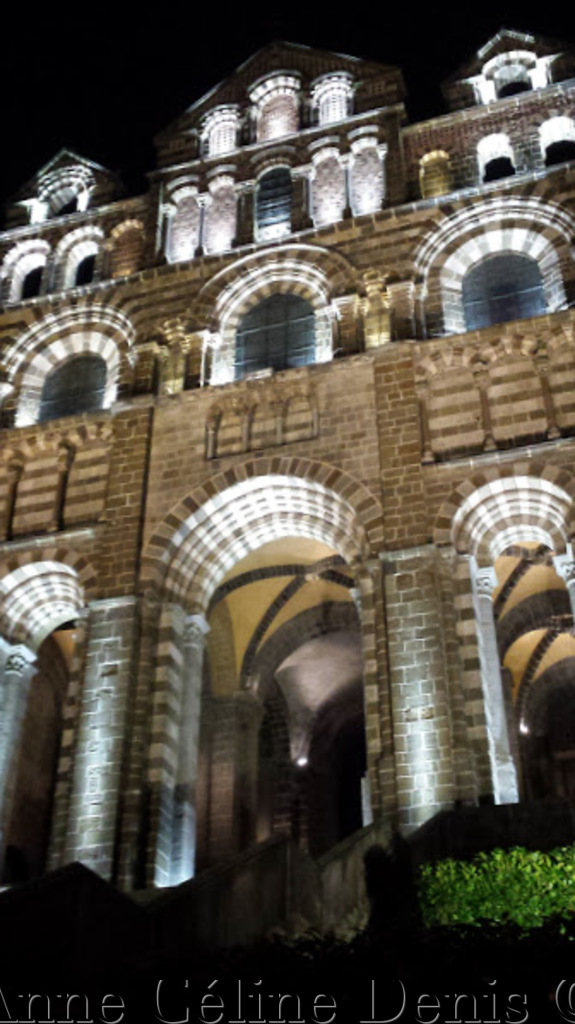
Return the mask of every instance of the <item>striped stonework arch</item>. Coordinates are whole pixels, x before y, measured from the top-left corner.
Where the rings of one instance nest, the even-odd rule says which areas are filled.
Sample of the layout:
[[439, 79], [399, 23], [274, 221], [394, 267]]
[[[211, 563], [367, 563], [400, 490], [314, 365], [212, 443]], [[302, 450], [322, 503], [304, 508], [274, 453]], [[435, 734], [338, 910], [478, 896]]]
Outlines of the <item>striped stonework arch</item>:
[[80, 164], [75, 164], [67, 167], [59, 168], [43, 176], [41, 180], [37, 198], [45, 210], [45, 216], [56, 216], [68, 202], [77, 199], [77, 211], [85, 211], [88, 207], [90, 195], [95, 185], [94, 175], [90, 169]]
[[60, 625], [76, 618], [82, 611], [89, 596], [94, 594], [96, 582], [94, 570], [84, 556], [75, 555], [65, 548], [44, 548], [38, 558], [28, 554], [10, 559], [4, 564], [0, 582], [0, 634], [11, 643], [23, 643], [32, 650], [37, 651], [45, 638]]
[[562, 268], [570, 258], [570, 242], [575, 230], [575, 220], [557, 204], [533, 197], [527, 198], [504, 196], [486, 200], [473, 206], [467, 206], [450, 216], [426, 238], [416, 254], [416, 266], [422, 280], [422, 300], [425, 308], [428, 334], [461, 333], [466, 330], [462, 293], [463, 280], [468, 271], [485, 258], [494, 255], [524, 255], [536, 261], [540, 271], [547, 309], [554, 312], [566, 304]]
[[265, 458], [234, 467], [210, 480], [196, 490], [168, 515], [148, 543], [143, 572], [143, 585], [164, 593], [166, 599], [181, 602], [190, 611], [205, 612], [212, 594], [230, 568], [249, 553], [268, 541], [284, 536], [305, 536], [320, 540], [334, 548], [351, 566], [379, 549], [383, 538], [382, 514], [378, 501], [360, 482], [332, 466], [302, 458]]
[[95, 276], [99, 276], [99, 272], [103, 252], [104, 238], [104, 231], [96, 225], [87, 225], [70, 232], [63, 237], [55, 250], [54, 257], [55, 270], [54, 283], [55, 290], [74, 287], [77, 269], [82, 260], [89, 256], [95, 256], [97, 271]]
[[133, 357], [132, 348], [135, 335], [134, 329], [126, 316], [111, 308], [93, 304], [88, 304], [58, 314], [46, 316], [25, 332], [6, 353], [5, 364], [8, 377], [17, 394], [16, 426], [28, 426], [37, 421], [43, 385], [48, 374], [73, 356], [88, 354], [101, 356], [106, 363], [107, 373], [104, 408], [108, 408], [115, 400], [120, 383], [128, 385]]
[[216, 334], [212, 338], [212, 362], [211, 383], [224, 383], [233, 379], [236, 332], [240, 319], [263, 299], [275, 293], [288, 293], [305, 298], [315, 310], [316, 362], [332, 359], [333, 345], [334, 313], [331, 306], [332, 296], [356, 290], [354, 273], [345, 258], [317, 247], [308, 245], [286, 245], [243, 258], [214, 277], [200, 294], [196, 309], [198, 321], [211, 325]]
[[479, 474], [460, 483], [438, 512], [434, 529], [434, 541], [438, 546], [452, 544], [457, 552], [474, 556], [479, 566], [490, 566], [501, 553], [513, 544], [535, 540], [546, 545], [557, 554], [564, 552], [575, 530], [575, 514], [573, 504], [575, 489], [575, 479], [565, 471], [552, 466], [541, 466], [528, 463], [518, 463], [512, 466]]
[[45, 285], [46, 268], [51, 258], [51, 248], [48, 242], [42, 239], [29, 239], [18, 243], [10, 249], [4, 259], [0, 273], [0, 293], [3, 302], [18, 302], [22, 297], [23, 288], [25, 278], [30, 272], [39, 268], [44, 268], [43, 279], [43, 289]]

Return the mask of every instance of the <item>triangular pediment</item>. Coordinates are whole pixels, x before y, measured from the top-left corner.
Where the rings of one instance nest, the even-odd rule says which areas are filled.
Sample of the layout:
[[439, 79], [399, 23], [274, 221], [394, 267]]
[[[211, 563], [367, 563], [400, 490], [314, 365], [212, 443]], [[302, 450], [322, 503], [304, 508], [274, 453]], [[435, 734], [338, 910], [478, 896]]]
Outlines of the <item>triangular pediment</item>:
[[401, 71], [395, 67], [350, 56], [317, 49], [294, 43], [276, 41], [266, 45], [246, 60], [238, 69], [203, 96], [191, 104], [183, 114], [158, 135], [156, 141], [161, 146], [170, 138], [182, 132], [197, 130], [206, 114], [216, 106], [234, 104], [245, 110], [249, 104], [249, 91], [258, 80], [271, 73], [284, 71], [299, 74], [303, 91], [316, 79], [331, 72], [344, 71], [352, 75], [357, 91], [367, 87], [374, 96], [381, 94], [382, 101], [373, 106], [403, 101], [405, 91]]
[[549, 56], [562, 53], [571, 48], [570, 44], [545, 37], [545, 38], [507, 28], [502, 28], [492, 37], [470, 58], [450, 75], [445, 84], [462, 81], [479, 74], [488, 62], [501, 54], [519, 51], [527, 51], [532, 53], [537, 57]]
[[34, 174], [31, 178], [26, 181], [11, 199], [16, 202], [20, 199], [36, 194], [43, 181], [61, 172], [70, 171], [81, 168], [94, 179], [99, 182], [115, 180], [115, 175], [105, 167], [80, 155], [68, 148], [62, 148]]
[[58, 189], [60, 184], [67, 189], [70, 197], [76, 191], [88, 190], [90, 197], [90, 206], [101, 206], [115, 200], [123, 194], [123, 187], [117, 175], [101, 165], [67, 148], [62, 148], [49, 160], [9, 198], [6, 204], [7, 222], [9, 226], [18, 226], [29, 219], [30, 211], [37, 200]]

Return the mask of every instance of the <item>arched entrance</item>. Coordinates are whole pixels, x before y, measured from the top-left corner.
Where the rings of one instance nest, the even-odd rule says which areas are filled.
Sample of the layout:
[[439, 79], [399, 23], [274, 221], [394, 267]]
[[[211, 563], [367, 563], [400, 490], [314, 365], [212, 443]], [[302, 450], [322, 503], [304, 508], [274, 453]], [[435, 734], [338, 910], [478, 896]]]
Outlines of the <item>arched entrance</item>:
[[70, 565], [47, 559], [45, 561], [27, 562], [0, 579], [0, 623], [3, 635], [0, 645], [2, 724], [0, 739], [0, 816], [2, 832], [1, 877], [5, 883], [23, 881], [42, 874], [46, 867], [52, 831], [55, 788], [65, 709], [76, 640], [76, 619], [81, 615], [84, 604], [83, 591], [76, 571]]
[[[165, 662], [156, 676], [156, 700], [162, 702], [164, 682], [180, 674], [179, 752], [172, 798], [157, 789], [172, 823], [170, 868], [166, 873], [171, 883], [193, 873], [190, 854], [198, 866], [209, 864], [277, 831], [287, 831], [320, 853], [362, 821], [361, 777], [370, 761], [370, 750], [366, 755], [362, 646], [373, 647], [373, 621], [362, 629], [354, 601], [358, 564], [367, 556], [368, 540], [363, 517], [375, 528], [377, 504], [360, 485], [334, 470], [297, 460], [297, 474], [281, 472], [244, 476], [215, 494], [190, 514], [191, 499], [182, 505], [182, 522], [166, 545], [159, 532], [150, 547], [149, 573], [165, 576], [161, 632]], [[310, 832], [311, 815], [303, 803], [319, 803], [319, 776], [331, 785], [330, 820]], [[185, 653], [185, 632], [191, 619], [201, 616], [205, 656], [192, 663]], [[185, 728], [185, 702], [198, 703], [203, 678], [201, 737]], [[182, 832], [194, 831], [194, 839], [182, 861]], [[157, 861], [151, 873], [156, 884], [166, 884]], [[361, 516], [353, 507], [361, 495], [364, 500]], [[168, 629], [176, 651], [168, 657]], [[338, 492], [338, 476], [345, 483], [346, 497]], [[164, 737], [153, 739], [156, 751]], [[315, 785], [302, 781], [316, 776]], [[188, 780], [181, 774], [185, 762]]]
[[573, 558], [571, 549], [573, 480], [564, 472], [548, 467], [542, 473], [533, 465], [530, 475], [503, 475], [482, 484], [478, 476], [472, 492], [463, 484], [442, 510], [444, 515], [452, 505], [451, 537], [457, 551], [468, 560], [482, 682], [486, 734], [494, 799], [499, 803], [568, 796], [575, 788], [571, 781], [571, 758], [575, 751], [575, 718], [570, 717], [575, 705], [575, 638], [573, 634]]

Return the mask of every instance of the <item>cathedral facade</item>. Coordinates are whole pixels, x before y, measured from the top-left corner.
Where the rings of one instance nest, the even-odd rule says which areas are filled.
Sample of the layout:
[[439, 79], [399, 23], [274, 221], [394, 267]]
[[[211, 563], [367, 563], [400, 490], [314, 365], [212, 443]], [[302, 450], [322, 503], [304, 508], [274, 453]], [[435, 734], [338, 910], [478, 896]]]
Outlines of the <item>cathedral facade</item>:
[[425, 123], [407, 123], [402, 75], [393, 67], [289, 44], [266, 46], [157, 138], [157, 164], [146, 195], [127, 199], [109, 171], [70, 151], [61, 151], [11, 200], [0, 242], [1, 425], [0, 440], [0, 801], [3, 881], [20, 881], [77, 860], [125, 890], [172, 887], [272, 837], [287, 836], [316, 859], [371, 822], [408, 832], [453, 806], [571, 799], [575, 790], [575, 568], [572, 551], [575, 481], [575, 89], [573, 52], [560, 44], [504, 29], [444, 86], [449, 112]]

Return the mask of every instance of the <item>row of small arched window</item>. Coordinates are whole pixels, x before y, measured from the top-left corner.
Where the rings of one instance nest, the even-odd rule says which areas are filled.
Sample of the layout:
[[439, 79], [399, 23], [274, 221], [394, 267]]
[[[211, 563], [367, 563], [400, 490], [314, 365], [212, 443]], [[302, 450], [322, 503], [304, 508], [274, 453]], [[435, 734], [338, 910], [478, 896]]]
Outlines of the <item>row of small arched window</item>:
[[[487, 184], [514, 175], [518, 169], [513, 147], [509, 136], [504, 133], [493, 133], [481, 139], [477, 145], [477, 157], [481, 181]], [[575, 160], [575, 120], [565, 116], [558, 116], [549, 119], [540, 126], [539, 133], [542, 155], [545, 167], [551, 167], [569, 161]], [[451, 192], [454, 188], [450, 155], [442, 150], [436, 150], [424, 155], [420, 162], [420, 179], [421, 193], [424, 198]]]
[[2, 270], [2, 301], [7, 302], [15, 302], [28, 300], [54, 289], [58, 290], [89, 285], [96, 279], [100, 254], [98, 243], [90, 240], [79, 243], [72, 251], [63, 256], [61, 262], [55, 262], [51, 256], [47, 245], [34, 247], [20, 255], [9, 253], [4, 262]]
[[[234, 373], [236, 379], [266, 370], [280, 371], [314, 363], [316, 345], [314, 308], [306, 298], [289, 292], [277, 292], [264, 298], [247, 312], [239, 321], [236, 334]], [[474, 330], [511, 320], [539, 315], [547, 309], [539, 265], [530, 257], [520, 254], [495, 254], [487, 257], [468, 271], [463, 281], [462, 298], [467, 330]], [[84, 353], [70, 358], [49, 373], [43, 385], [38, 419], [43, 422], [64, 416], [97, 411], [104, 408], [107, 371], [105, 360], [97, 354]]]

